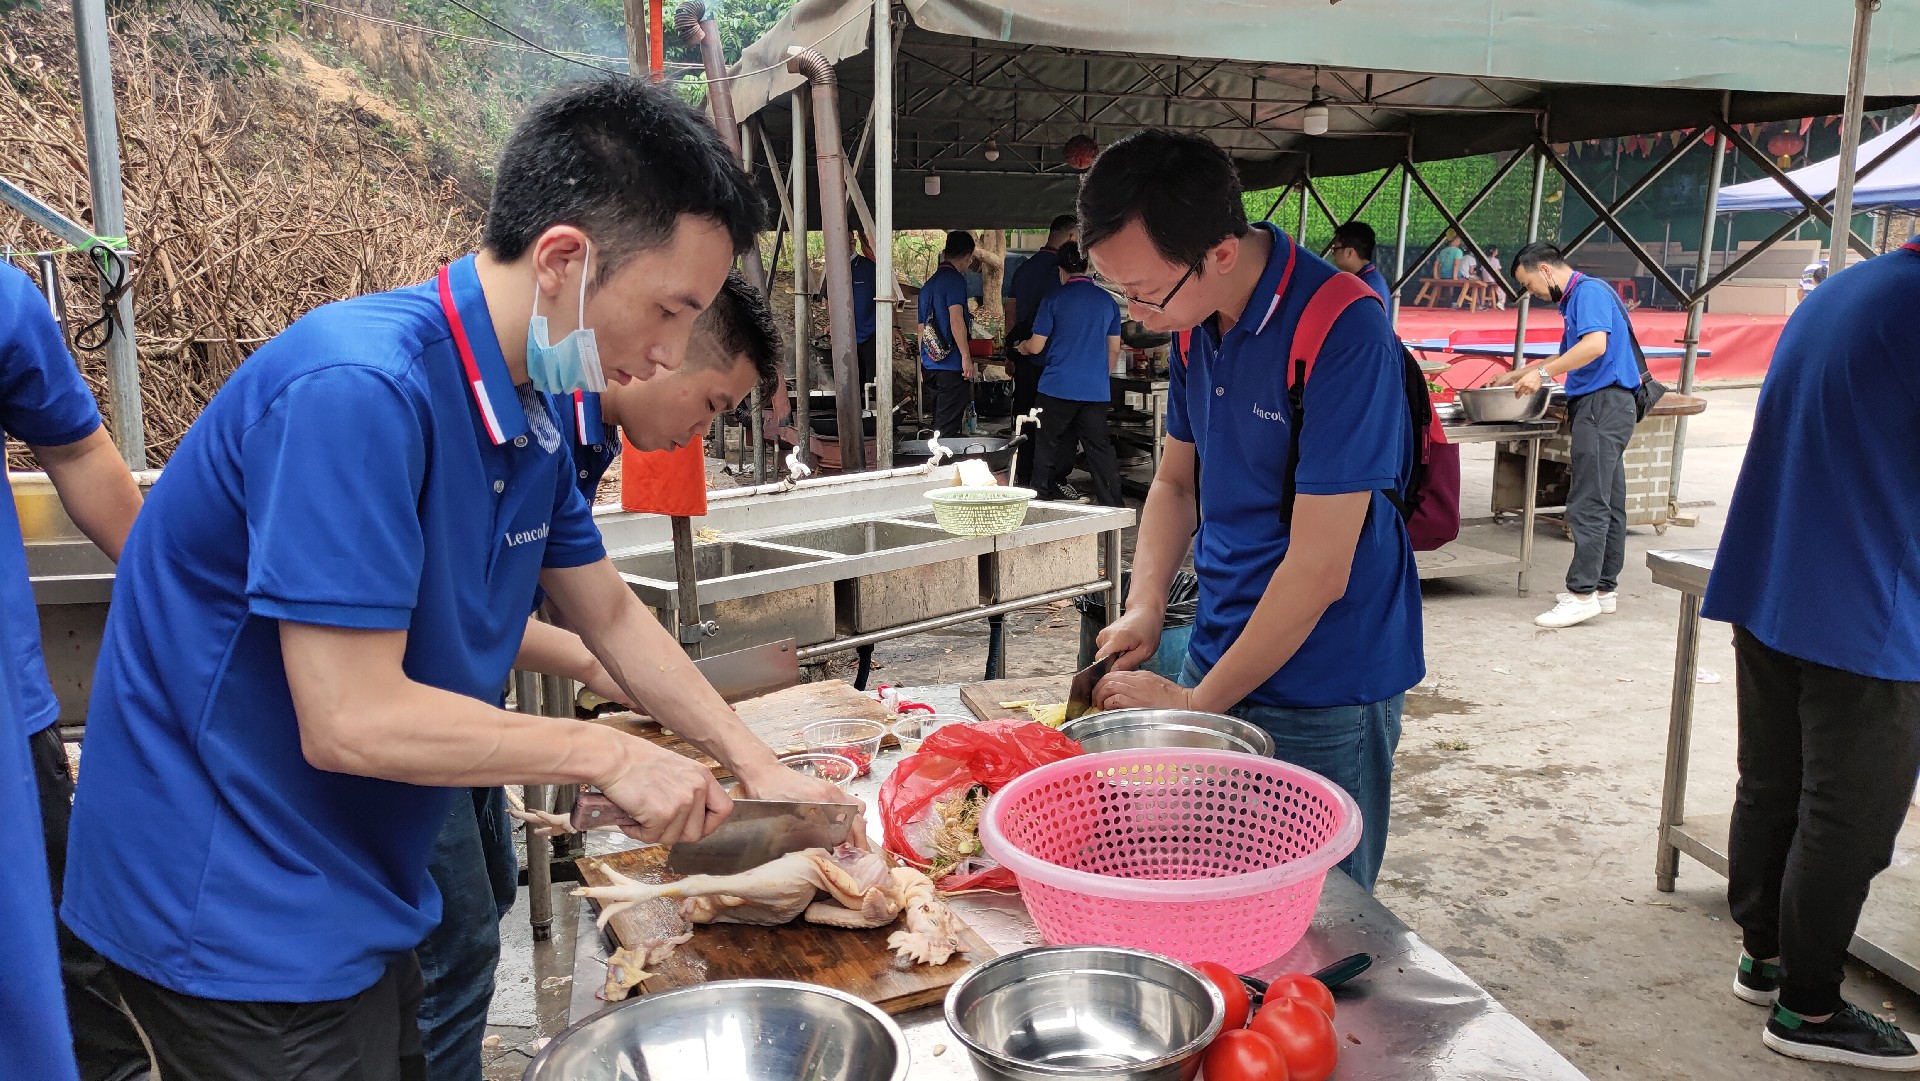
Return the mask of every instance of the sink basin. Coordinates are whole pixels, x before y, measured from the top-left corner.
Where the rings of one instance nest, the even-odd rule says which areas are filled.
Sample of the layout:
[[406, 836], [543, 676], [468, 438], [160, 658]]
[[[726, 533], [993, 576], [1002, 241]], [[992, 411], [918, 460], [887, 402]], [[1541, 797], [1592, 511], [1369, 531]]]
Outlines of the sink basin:
[[[827, 557], [819, 554], [738, 541], [695, 545], [696, 580], [700, 582], [819, 562]], [[615, 558], [615, 567], [624, 574], [671, 584], [677, 581], [674, 552], [668, 550]]]
[[834, 587], [836, 625], [842, 634], [861, 634], [967, 610], [979, 603], [979, 557], [991, 550], [987, 539], [958, 538], [931, 525], [891, 520], [857, 521], [767, 536], [769, 542], [834, 553], [847, 558]]
[[[694, 547], [699, 617], [719, 624], [720, 635], [702, 641], [703, 650], [711, 655], [790, 636], [803, 646], [833, 638], [834, 555], [824, 552], [798, 550], [765, 543], [728, 541]], [[613, 564], [636, 594], [670, 627], [679, 601], [674, 552], [671, 548], [612, 556]]]
[[858, 555], [948, 540], [950, 535], [939, 529], [910, 522], [882, 520], [878, 521], [859, 521], [815, 529], [769, 535], [767, 540], [797, 548], [820, 550], [847, 555]]

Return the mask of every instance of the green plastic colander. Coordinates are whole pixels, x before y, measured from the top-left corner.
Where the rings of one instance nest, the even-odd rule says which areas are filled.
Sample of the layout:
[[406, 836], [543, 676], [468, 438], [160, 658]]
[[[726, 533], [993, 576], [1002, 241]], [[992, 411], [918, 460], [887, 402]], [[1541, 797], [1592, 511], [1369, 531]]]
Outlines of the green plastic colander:
[[1019, 527], [1024, 520], [1030, 501], [1038, 494], [1032, 489], [1002, 486], [957, 486], [931, 490], [925, 495], [934, 505], [936, 522], [944, 531], [961, 536], [991, 536], [1007, 533]]

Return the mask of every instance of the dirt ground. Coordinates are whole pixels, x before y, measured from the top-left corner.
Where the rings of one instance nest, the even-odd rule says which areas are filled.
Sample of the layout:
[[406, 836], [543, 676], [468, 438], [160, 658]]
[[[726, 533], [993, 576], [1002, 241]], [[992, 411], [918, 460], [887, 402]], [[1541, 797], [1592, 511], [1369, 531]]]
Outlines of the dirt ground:
[[[1659, 536], [1646, 526], [1632, 529], [1618, 613], [1563, 632], [1538, 630], [1530, 619], [1551, 604], [1572, 547], [1553, 526], [1539, 529], [1532, 596], [1518, 596], [1511, 576], [1443, 580], [1424, 586], [1428, 679], [1411, 694], [1396, 764], [1393, 830], [1378, 896], [1590, 1077], [1738, 1079], [1752, 1081], [1869, 1076], [1863, 1071], [1793, 1062], [1765, 1050], [1757, 1038], [1765, 1015], [1728, 991], [1739, 946], [1718, 875], [1684, 858], [1676, 893], [1654, 890], [1654, 834], [1660, 800], [1678, 594], [1652, 584], [1644, 560], [1648, 549], [1715, 546], [1750, 428], [1756, 390], [1711, 391], [1709, 409], [1689, 426], [1683, 494], [1700, 523]], [[1730, 639], [1723, 625], [1704, 625], [1688, 807], [1711, 815], [1730, 806], [1733, 783], [1734, 689]], [[910, 686], [979, 680], [987, 648], [984, 622], [880, 647], [876, 680]], [[1078, 647], [1078, 620], [1070, 610], [1028, 612], [1010, 619], [1008, 675], [1047, 674], [1071, 667]], [[1912, 1028], [1920, 1024], [1920, 1000], [1857, 964], [1850, 969], [1849, 997]], [[1463, 509], [1471, 517], [1490, 505], [1491, 446], [1464, 446]], [[1474, 527], [1468, 539], [1481, 547], [1516, 551], [1520, 528], [1509, 523]], [[524, 920], [508, 919], [509, 934], [524, 934]], [[498, 1077], [518, 1077], [503, 1060]]]

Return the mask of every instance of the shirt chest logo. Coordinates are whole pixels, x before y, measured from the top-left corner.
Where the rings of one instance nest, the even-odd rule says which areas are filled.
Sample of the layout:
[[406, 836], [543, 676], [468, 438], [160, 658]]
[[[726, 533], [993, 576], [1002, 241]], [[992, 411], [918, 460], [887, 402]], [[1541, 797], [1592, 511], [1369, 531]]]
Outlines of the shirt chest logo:
[[536, 528], [514, 532], [507, 532], [504, 537], [508, 547], [516, 547], [529, 543], [546, 540], [550, 532], [550, 523], [544, 522]]
[[1262, 407], [1258, 402], [1252, 404], [1252, 412], [1257, 418], [1286, 425], [1286, 420], [1285, 416], [1279, 408], [1267, 409]]

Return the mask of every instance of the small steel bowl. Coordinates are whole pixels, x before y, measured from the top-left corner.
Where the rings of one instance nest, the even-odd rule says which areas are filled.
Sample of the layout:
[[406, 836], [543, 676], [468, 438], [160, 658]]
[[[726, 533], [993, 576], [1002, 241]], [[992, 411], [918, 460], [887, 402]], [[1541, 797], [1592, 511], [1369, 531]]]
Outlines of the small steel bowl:
[[1160, 747], [1198, 748], [1245, 752], [1271, 758], [1274, 748], [1271, 736], [1257, 725], [1231, 716], [1186, 710], [1134, 708], [1108, 711], [1081, 717], [1062, 725], [1061, 733], [1080, 743], [1086, 753]]
[[1544, 417], [1550, 405], [1552, 396], [1552, 384], [1543, 383], [1532, 395], [1516, 395], [1512, 387], [1487, 387], [1459, 390], [1457, 397], [1469, 423], [1520, 423], [1536, 421]]
[[1096, 1081], [1190, 1081], [1198, 1072], [1205, 1049], [1222, 1027], [1225, 1009], [1221, 992], [1192, 967], [1152, 953], [1114, 947], [1064, 946], [1029, 949], [1001, 956], [973, 969], [950, 989], [945, 1004], [946, 1023], [971, 1053], [976, 1074], [983, 1081], [1058, 1081], [1069, 1078]]
[[765, 980], [723, 981], [646, 995], [570, 1026], [546, 1046], [527, 1068], [522, 1081], [797, 1081], [904, 1081], [908, 1073], [908, 1046], [898, 1025], [878, 1008], [844, 992], [810, 984]]

